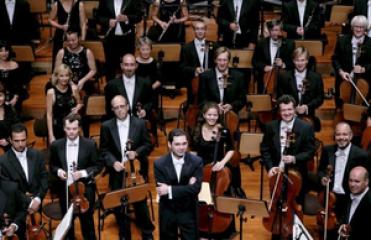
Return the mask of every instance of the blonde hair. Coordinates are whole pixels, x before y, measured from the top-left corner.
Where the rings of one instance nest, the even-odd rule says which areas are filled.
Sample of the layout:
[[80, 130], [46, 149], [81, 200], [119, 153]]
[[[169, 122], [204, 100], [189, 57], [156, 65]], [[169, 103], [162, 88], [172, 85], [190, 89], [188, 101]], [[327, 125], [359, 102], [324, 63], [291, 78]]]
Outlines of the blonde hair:
[[301, 56], [305, 55], [305, 57], [308, 61], [310, 55], [308, 49], [302, 46], [298, 46], [300, 47], [297, 47], [294, 51], [292, 55], [292, 59], [294, 59]]
[[69, 78], [72, 79], [73, 74], [71, 70], [68, 65], [61, 63], [63, 64], [61, 64], [54, 69], [54, 72], [52, 76], [51, 82], [54, 87], [58, 82], [58, 76], [60, 73], [60, 72], [64, 71], [68, 71]]

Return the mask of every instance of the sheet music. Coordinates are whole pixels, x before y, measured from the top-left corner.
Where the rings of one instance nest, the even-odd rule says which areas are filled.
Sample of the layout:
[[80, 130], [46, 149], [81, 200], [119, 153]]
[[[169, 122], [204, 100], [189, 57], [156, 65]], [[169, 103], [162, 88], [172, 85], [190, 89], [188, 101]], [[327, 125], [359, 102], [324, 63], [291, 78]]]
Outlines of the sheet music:
[[57, 227], [54, 234], [53, 240], [63, 240], [66, 235], [68, 231], [71, 226], [73, 215], [74, 204], [72, 203], [69, 208], [67, 212], [60, 223]]
[[313, 238], [309, 233], [301, 221], [299, 217], [295, 214], [294, 215], [293, 233], [293, 240], [313, 240]]
[[201, 190], [199, 194], [198, 193], [199, 202], [204, 202], [209, 205], [213, 205], [214, 203], [211, 194], [210, 186], [208, 182], [202, 182]]

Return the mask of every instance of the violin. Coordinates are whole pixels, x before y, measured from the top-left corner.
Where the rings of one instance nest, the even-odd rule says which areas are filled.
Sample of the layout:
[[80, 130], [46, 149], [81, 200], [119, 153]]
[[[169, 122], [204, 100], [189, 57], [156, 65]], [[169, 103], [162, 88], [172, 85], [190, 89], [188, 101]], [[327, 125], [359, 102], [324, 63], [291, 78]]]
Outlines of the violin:
[[[126, 186], [124, 187], [133, 187], [139, 184], [144, 184], [145, 182], [144, 178], [143, 177], [139, 172], [140, 167], [140, 163], [138, 159], [130, 159], [128, 156], [128, 160], [125, 162], [126, 176]], [[133, 141], [129, 139], [128, 139], [126, 143], [126, 151], [132, 151], [132, 147]]]
[[[74, 205], [76, 210], [80, 213], [84, 213], [88, 211], [89, 207], [89, 202], [85, 196], [84, 197], [85, 191], [85, 184], [79, 181], [74, 181], [69, 187], [70, 195], [71, 193], [72, 198], [71, 200]], [[73, 167], [73, 172], [75, 172], [77, 168], [76, 163], [77, 162], [73, 162], [72, 169]]]
[[[324, 204], [324, 209], [318, 212], [317, 217], [317, 223], [320, 227], [324, 227], [320, 230], [323, 230], [323, 240], [327, 240], [327, 232], [328, 230], [332, 230], [336, 228], [338, 223], [337, 220], [336, 215], [334, 211], [334, 206], [336, 201], [336, 197], [334, 193], [330, 191], [330, 183], [329, 180], [326, 184], [326, 188], [325, 191], [323, 191], [318, 195], [319, 201], [323, 206]], [[327, 170], [327, 178], [330, 179], [333, 174], [333, 167], [330, 165], [328, 165]]]
[[[302, 210], [300, 205], [296, 203], [296, 198], [299, 194], [301, 189], [302, 181], [300, 173], [298, 171], [285, 167], [284, 173], [281, 171], [276, 175], [269, 179], [270, 188], [272, 193], [271, 201], [268, 209], [269, 213], [269, 217], [263, 218], [263, 226], [269, 231], [276, 235], [280, 235], [284, 239], [289, 239], [292, 234], [292, 232], [294, 221], [294, 214], [298, 215], [301, 219], [303, 215]], [[286, 141], [283, 155], [288, 155], [291, 151], [291, 144], [295, 141], [294, 137], [295, 135], [290, 131], [286, 131]]]
[[[216, 172], [212, 170], [213, 165], [217, 162], [219, 147], [220, 140], [222, 136], [223, 130], [218, 130], [217, 136], [215, 138], [215, 142], [213, 162], [205, 166], [203, 172], [203, 181], [210, 183], [210, 188], [212, 196], [215, 204], [217, 196], [223, 196], [229, 187], [231, 180], [231, 173], [229, 169], [225, 167], [221, 170]], [[218, 234], [222, 233], [227, 230], [231, 223], [233, 219], [233, 215], [224, 213], [221, 213], [217, 211], [214, 205], [200, 204], [199, 209], [199, 231], [206, 233], [213, 234]]]
[[2, 233], [2, 237], [0, 237], [1, 240], [17, 240], [19, 239], [17, 235], [15, 233], [11, 236], [7, 236], [5, 232], [4, 233], [4, 229], [10, 226], [12, 221], [11, 222], [10, 216], [6, 213], [4, 213], [0, 220], [1, 221], [0, 224]]

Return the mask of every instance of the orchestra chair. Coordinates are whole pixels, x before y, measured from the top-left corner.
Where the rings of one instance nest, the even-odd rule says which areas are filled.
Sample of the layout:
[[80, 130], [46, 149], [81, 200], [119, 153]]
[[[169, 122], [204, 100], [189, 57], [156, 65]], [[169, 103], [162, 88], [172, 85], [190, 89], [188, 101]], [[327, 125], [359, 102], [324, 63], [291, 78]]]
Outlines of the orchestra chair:
[[104, 50], [103, 43], [102, 41], [82, 41], [81, 44], [85, 47], [89, 49], [90, 49], [94, 56], [96, 63], [97, 73], [95, 77], [97, 79], [96, 83], [98, 84], [98, 88], [100, 92], [100, 84], [103, 84], [103, 78], [105, 75], [105, 67], [106, 59]]
[[301, 46], [307, 48], [311, 56], [318, 57], [324, 56], [323, 55], [323, 44], [321, 40], [295, 40], [295, 47], [299, 47]]
[[85, 11], [87, 19], [94, 19], [94, 11], [96, 11], [97, 10], [99, 5], [99, 1], [89, 0], [85, 1], [83, 1]]
[[[84, 115], [87, 119], [88, 128], [90, 133], [90, 125], [93, 120], [100, 120], [105, 114], [106, 116], [105, 105], [105, 96], [103, 95], [92, 95], [87, 97], [85, 105], [86, 106], [85, 111], [85, 115]], [[96, 137], [94, 136], [89, 136], [92, 137]]]
[[15, 61], [20, 62], [34, 62], [35, 60], [35, 56], [32, 47], [28, 45], [13, 45], [12, 48], [12, 50], [15, 54]]
[[348, 103], [344, 103], [343, 106], [343, 117], [345, 121], [350, 121], [355, 123], [359, 123], [361, 122], [363, 113], [367, 111], [367, 107], [366, 106], [350, 104]]
[[341, 32], [342, 28], [342, 26], [348, 22], [348, 16], [353, 10], [353, 6], [337, 5], [332, 6], [332, 7], [329, 21], [325, 21], [325, 27], [327, 31], [332, 31], [337, 33]]
[[251, 132], [251, 121], [255, 121], [255, 127], [254, 132], [257, 132], [257, 127], [259, 127], [261, 131], [262, 130], [263, 130], [265, 124], [270, 121], [273, 120], [272, 111], [273, 107], [272, 106], [272, 100], [270, 95], [268, 94], [248, 94], [247, 96], [246, 94], [247, 102], [246, 109], [247, 115], [248, 131]]
[[229, 64], [229, 67], [234, 68], [236, 68], [241, 69], [239, 68], [246, 69], [252, 69], [252, 62], [253, 50], [243, 49], [230, 49], [231, 55], [231, 60]]
[[180, 60], [180, 58], [181, 44], [177, 43], [164, 44], [160, 43], [156, 43], [152, 45], [152, 47], [151, 56], [156, 59], [159, 60], [159, 58], [162, 58], [162, 61], [165, 62], [179, 62]]
[[[218, 41], [218, 26], [214, 19], [210, 19], [205, 17], [198, 17], [201, 21], [205, 22], [207, 27], [206, 36], [206, 40], [216, 42]], [[193, 22], [191, 21], [187, 21], [185, 25], [186, 25], [185, 32], [185, 42], [189, 42], [193, 41], [195, 37], [193, 27]]]

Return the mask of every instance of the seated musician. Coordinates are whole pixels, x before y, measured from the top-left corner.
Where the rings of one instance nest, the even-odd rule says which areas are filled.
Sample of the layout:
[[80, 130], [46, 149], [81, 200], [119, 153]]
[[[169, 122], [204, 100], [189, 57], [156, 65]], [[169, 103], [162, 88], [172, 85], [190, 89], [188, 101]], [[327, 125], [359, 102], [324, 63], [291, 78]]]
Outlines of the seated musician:
[[214, 102], [218, 103], [220, 113], [224, 114], [231, 110], [237, 113], [246, 105], [247, 81], [239, 71], [234, 69], [229, 69], [229, 64], [231, 56], [230, 50], [225, 47], [221, 47], [216, 50], [214, 58], [215, 68], [210, 69], [200, 74], [199, 99], [199, 105], [203, 105], [207, 102]]
[[[371, 6], [368, 4], [368, 0], [354, 0], [353, 5], [353, 13], [348, 15], [352, 17], [359, 15], [362, 15], [366, 17], [367, 18], [369, 23], [370, 23], [371, 13], [370, 10], [371, 10]], [[371, 30], [369, 27], [366, 31], [368, 36], [371, 37]]]
[[[371, 59], [371, 39], [366, 34], [368, 27], [368, 22], [366, 16], [355, 16], [351, 21], [352, 35], [340, 35], [337, 40], [334, 53], [332, 57], [332, 64], [336, 75], [335, 88], [335, 99], [337, 107], [341, 107], [342, 101], [339, 97], [340, 93], [339, 86], [342, 81], [350, 81], [353, 77], [366, 79], [366, 81], [370, 81]], [[365, 97], [367, 98], [367, 93]]]
[[293, 53], [293, 60], [295, 69], [279, 74], [277, 81], [277, 98], [285, 94], [293, 96], [298, 104], [295, 110], [298, 116], [309, 117], [309, 119], [313, 124], [315, 131], [320, 131], [320, 123], [319, 119], [315, 117], [315, 110], [322, 105], [324, 98], [323, 81], [321, 75], [307, 68], [308, 65], [309, 53], [307, 49], [303, 47], [297, 47]]
[[203, 173], [202, 166], [202, 159], [199, 157], [187, 152], [188, 142], [187, 134], [181, 129], [173, 129], [168, 136], [168, 141], [169, 153], [154, 161], [154, 173], [156, 181], [156, 191], [160, 197], [159, 208], [159, 239], [178, 239], [178, 232], [180, 232], [181, 239], [187, 239], [191, 240], [198, 239], [198, 195], [201, 189]]
[[369, 189], [369, 173], [365, 168], [361, 166], [357, 166], [350, 171], [348, 183], [350, 191], [348, 195], [346, 207], [342, 208], [342, 214], [340, 220], [339, 235], [344, 238], [340, 239], [356, 240], [361, 239], [369, 239], [371, 236], [370, 232], [371, 226], [370, 216], [371, 208], [371, 193]]
[[40, 211], [42, 203], [48, 189], [48, 172], [46, 171], [44, 157], [40, 151], [27, 147], [28, 134], [26, 127], [22, 124], [18, 123], [11, 126], [10, 133], [10, 141], [11, 147], [0, 159], [1, 171], [1, 175], [8, 180], [18, 183], [18, 188], [22, 195], [25, 201], [25, 206], [27, 207], [30, 214]]
[[322, 26], [319, 6], [317, 2], [313, 0], [292, 0], [294, 1], [284, 2], [282, 12], [283, 30], [287, 32], [287, 39], [320, 39], [321, 35], [321, 26]]
[[[104, 122], [101, 127], [100, 134], [100, 156], [109, 172], [109, 182], [110, 190], [116, 190], [124, 188], [123, 183], [124, 171], [124, 163], [129, 159], [139, 158], [141, 167], [140, 172], [146, 179], [148, 174], [148, 161], [147, 157], [150, 152], [152, 147], [149, 135], [145, 125], [145, 121], [134, 116], [128, 114], [129, 108], [129, 104], [125, 97], [121, 95], [116, 95], [111, 102], [112, 111], [114, 111], [115, 117]], [[147, 240], [153, 239], [152, 233], [154, 228], [150, 218], [148, 208], [145, 200], [133, 204], [138, 226], [142, 232], [142, 239]], [[120, 239], [130, 239], [131, 232], [125, 231], [124, 216], [119, 206], [114, 212], [119, 228], [119, 235]], [[129, 138], [132, 142], [132, 151], [126, 151], [126, 145]]]
[[22, 193], [18, 189], [17, 183], [3, 179], [3, 178], [0, 174], [0, 235], [0, 239], [6, 236], [10, 237], [16, 234], [18, 238], [16, 239], [26, 240], [26, 216], [27, 212], [26, 209], [27, 207], [24, 203]]
[[148, 36], [152, 41], [157, 42], [178, 42], [183, 43], [185, 35], [185, 28], [184, 24], [188, 17], [188, 13], [187, 4], [186, 0], [156, 0], [153, 2], [152, 17], [153, 22], [154, 20], [154, 25], [149, 29]]
[[193, 28], [195, 37], [193, 41], [190, 42], [183, 45], [181, 49], [180, 64], [184, 85], [187, 86], [187, 97], [188, 103], [193, 103], [192, 89], [191, 83], [192, 79], [198, 76], [206, 70], [213, 67], [214, 63], [214, 58], [213, 58], [215, 47], [215, 43], [210, 41], [206, 40], [206, 35], [207, 27], [204, 21], [199, 20], [193, 22]]
[[269, 36], [259, 41], [256, 47], [253, 55], [252, 62], [254, 68], [257, 72], [258, 76], [257, 85], [258, 83], [258, 93], [266, 93], [263, 79], [265, 73], [272, 71], [276, 67], [279, 69], [288, 70], [293, 69], [293, 65], [291, 55], [294, 50], [295, 46], [293, 41], [282, 37], [282, 22], [279, 20], [273, 20], [266, 23], [269, 32]]
[[[84, 210], [75, 205], [80, 222], [82, 235], [84, 239], [96, 239], [95, 233], [93, 213], [94, 213], [95, 195], [95, 183], [93, 179], [101, 170], [102, 164], [99, 163], [98, 154], [95, 142], [93, 140], [80, 136], [79, 135], [81, 120], [80, 116], [75, 114], [69, 114], [63, 119], [64, 129], [66, 137], [58, 140], [54, 141], [50, 147], [50, 170], [52, 175], [57, 179], [53, 185], [52, 188], [58, 196], [62, 212], [64, 215], [66, 213], [70, 203], [74, 197], [73, 192], [71, 192], [71, 186], [78, 182], [84, 183], [85, 188], [85, 192], [79, 195], [83, 195], [88, 203], [88, 208]], [[67, 236], [70, 239], [74, 239], [74, 225], [73, 222]], [[66, 199], [66, 187], [69, 187], [68, 196]]]
[[[137, 76], [136, 71], [138, 65], [137, 64], [134, 55], [130, 54], [126, 54], [122, 57], [121, 68], [122, 72], [122, 76], [118, 78], [112, 80], [108, 82], [104, 89], [106, 103], [106, 109], [107, 117], [111, 119], [114, 115], [114, 112], [111, 108], [109, 104], [113, 98], [117, 95], [125, 96], [125, 99], [128, 99], [129, 109], [131, 114], [138, 117], [147, 119], [150, 115], [152, 107], [152, 89], [150, 80]], [[141, 104], [141, 107], [137, 106]]]

